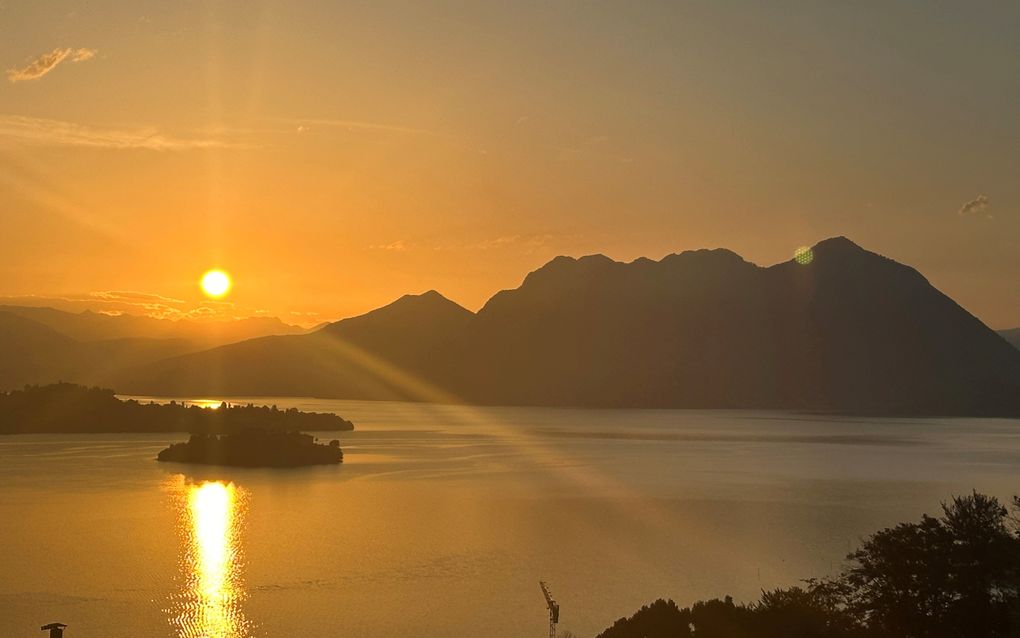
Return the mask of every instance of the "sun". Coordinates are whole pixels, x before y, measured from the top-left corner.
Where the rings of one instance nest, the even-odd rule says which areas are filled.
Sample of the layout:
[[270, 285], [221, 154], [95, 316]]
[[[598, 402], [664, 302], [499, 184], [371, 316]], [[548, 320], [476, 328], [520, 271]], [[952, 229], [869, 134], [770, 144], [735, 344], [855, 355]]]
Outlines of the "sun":
[[225, 297], [229, 292], [232, 285], [232, 281], [228, 273], [220, 269], [213, 269], [204, 273], [200, 281], [200, 285], [205, 295], [211, 298], [218, 299]]

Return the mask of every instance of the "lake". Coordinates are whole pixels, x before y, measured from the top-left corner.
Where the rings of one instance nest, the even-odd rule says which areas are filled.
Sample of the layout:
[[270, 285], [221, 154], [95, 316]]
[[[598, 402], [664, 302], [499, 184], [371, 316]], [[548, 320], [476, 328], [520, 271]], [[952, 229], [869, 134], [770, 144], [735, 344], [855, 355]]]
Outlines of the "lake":
[[287, 470], [234, 469], [155, 463], [156, 452], [184, 435], [31, 435], [0, 437], [0, 636], [35, 636], [44, 622], [66, 622], [68, 638], [300, 636], [546, 637], [547, 613], [538, 580], [547, 580], [562, 608], [560, 630], [591, 637], [622, 616], [661, 596], [681, 603], [728, 594], [739, 600], [755, 599], [761, 591], [838, 570], [845, 554], [870, 532], [938, 509], [940, 500], [975, 489], [1005, 498], [1020, 490], [1020, 421], [981, 419], [868, 419], [765, 412], [487, 408], [285, 398], [252, 398], [252, 402], [336, 413], [355, 422], [355, 433], [320, 433], [321, 439], [341, 438], [345, 465]]

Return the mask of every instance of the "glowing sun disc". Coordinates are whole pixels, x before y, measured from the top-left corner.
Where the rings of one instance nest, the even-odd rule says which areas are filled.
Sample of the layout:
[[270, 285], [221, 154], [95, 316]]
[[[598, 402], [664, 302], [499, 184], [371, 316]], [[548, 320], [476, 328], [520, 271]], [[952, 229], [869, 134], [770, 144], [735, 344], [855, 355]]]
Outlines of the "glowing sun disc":
[[212, 298], [223, 298], [230, 290], [232, 283], [229, 274], [222, 270], [218, 269], [208, 270], [202, 277], [200, 284], [205, 295]]

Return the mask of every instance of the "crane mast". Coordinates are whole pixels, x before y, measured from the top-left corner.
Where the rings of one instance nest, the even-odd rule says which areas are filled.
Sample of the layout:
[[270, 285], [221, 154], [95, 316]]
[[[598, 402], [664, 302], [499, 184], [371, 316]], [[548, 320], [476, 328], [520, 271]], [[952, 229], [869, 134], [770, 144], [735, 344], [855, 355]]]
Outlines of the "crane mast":
[[556, 638], [556, 626], [558, 622], [560, 609], [559, 605], [554, 599], [546, 582], [540, 581], [539, 583], [547, 604], [549, 615], [549, 638]]

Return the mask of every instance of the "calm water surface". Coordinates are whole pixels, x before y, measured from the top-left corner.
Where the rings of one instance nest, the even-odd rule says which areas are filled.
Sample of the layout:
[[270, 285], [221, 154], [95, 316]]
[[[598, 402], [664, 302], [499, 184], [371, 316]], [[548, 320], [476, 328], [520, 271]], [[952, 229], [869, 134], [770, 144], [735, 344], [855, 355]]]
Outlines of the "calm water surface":
[[156, 463], [153, 458], [178, 435], [59, 435], [0, 437], [0, 637], [35, 636], [46, 621], [65, 621], [73, 637], [417, 636], [514, 638], [546, 635], [546, 612], [537, 580], [548, 579], [562, 607], [560, 628], [588, 637], [658, 596], [682, 602], [728, 594], [745, 601], [763, 590], [837, 570], [846, 551], [875, 529], [937, 510], [940, 499], [976, 488], [1005, 498], [1020, 491], [1020, 421], [961, 419], [887, 420], [811, 417], [782, 413], [478, 408], [301, 399], [252, 399], [258, 403], [337, 413], [356, 422], [359, 431], [341, 436], [347, 460], [343, 466], [284, 470], [245, 470]]

